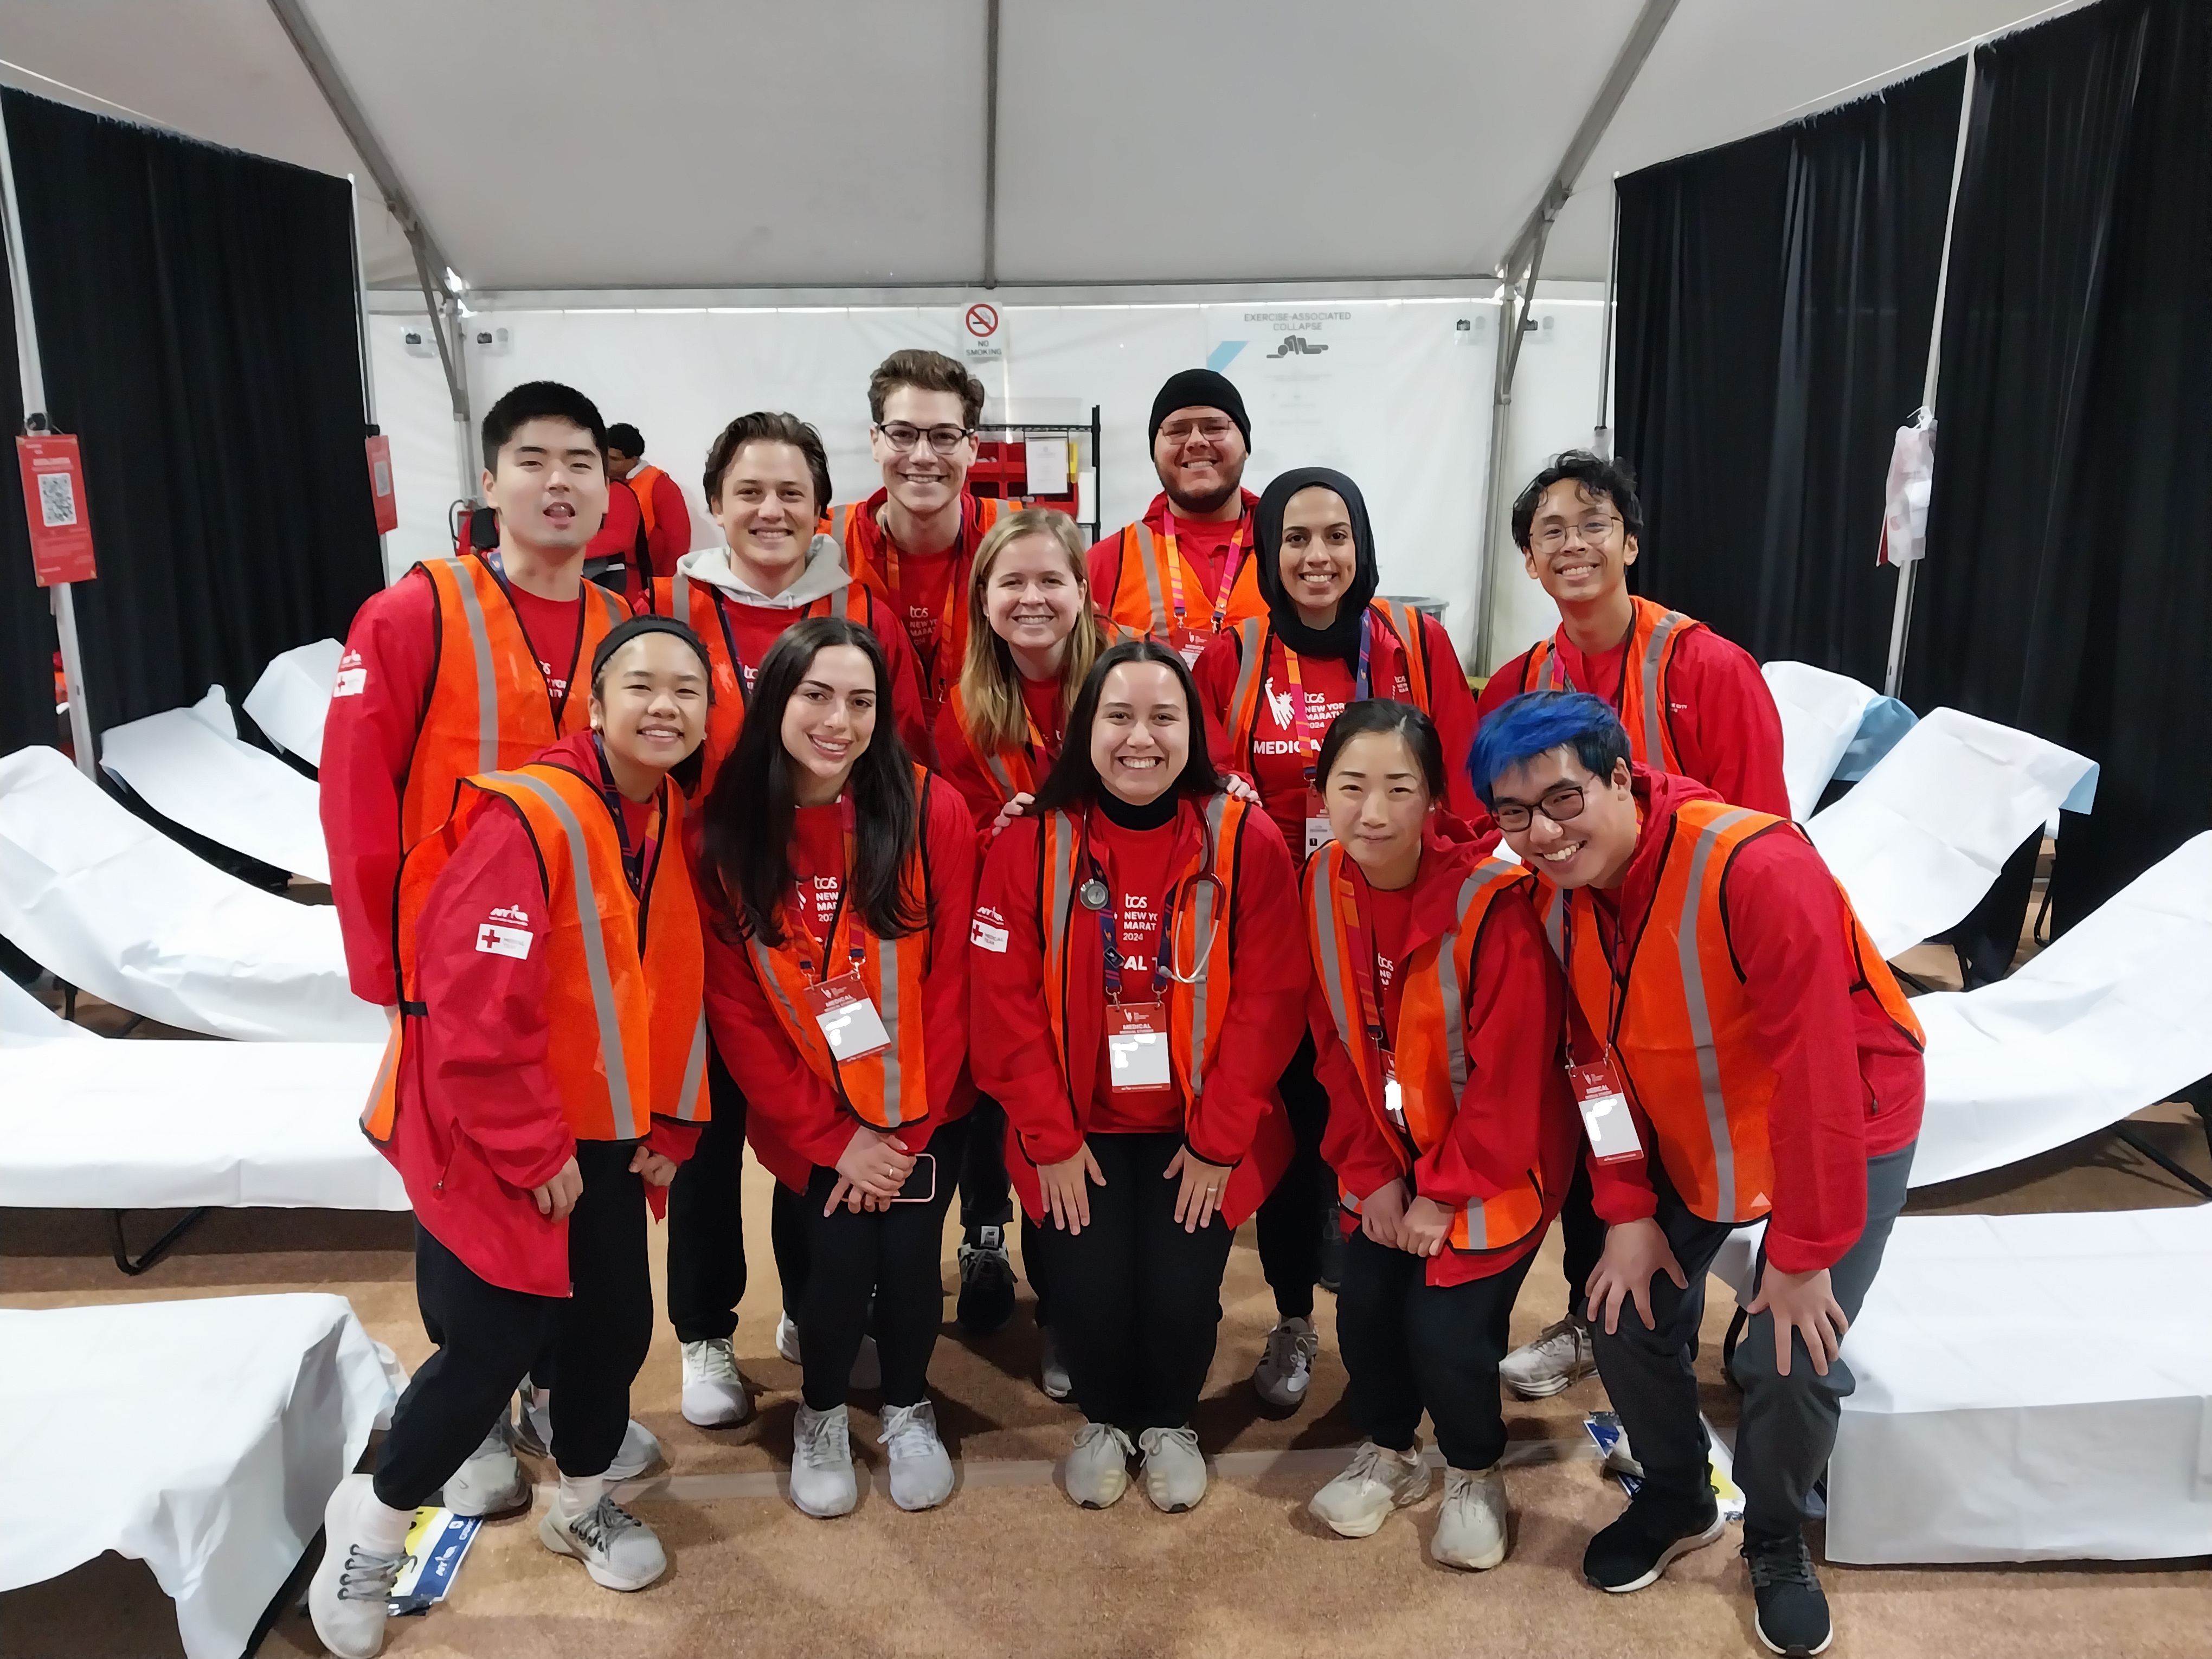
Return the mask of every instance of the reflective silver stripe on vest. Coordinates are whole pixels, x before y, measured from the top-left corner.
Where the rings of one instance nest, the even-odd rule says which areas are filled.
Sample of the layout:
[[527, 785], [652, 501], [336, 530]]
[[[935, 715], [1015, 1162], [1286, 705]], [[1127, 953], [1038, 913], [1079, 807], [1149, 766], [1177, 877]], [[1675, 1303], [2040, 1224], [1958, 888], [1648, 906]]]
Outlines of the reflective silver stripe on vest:
[[[1194, 968], [1194, 982], [1188, 988], [1190, 999], [1190, 1019], [1187, 1039], [1189, 1059], [1188, 1090], [1194, 1105], [1200, 1098], [1203, 1085], [1205, 1058], [1202, 1049], [1203, 1035], [1207, 1028], [1206, 1008], [1210, 987], [1207, 943], [1212, 932], [1216, 890], [1212, 883], [1200, 883], [1194, 896], [1194, 942], [1203, 953]], [[1219, 836], [1228, 797], [1218, 793], [1211, 799], [1206, 810], [1208, 849], [1214, 854], [1217, 866], [1219, 860]], [[1159, 943], [1164, 947], [1172, 942], [1164, 936]]]
[[619, 597], [610, 590], [588, 581], [585, 586], [594, 589], [599, 593], [610, 631], [626, 619], [627, 605]]
[[443, 561], [453, 567], [472, 648], [477, 687], [479, 772], [493, 773], [499, 768], [499, 730], [498, 693], [487, 620], [465, 558], [457, 556]]
[[999, 751], [994, 750], [982, 755], [984, 765], [994, 785], [998, 788], [1002, 804], [1009, 800], [1018, 792], [1010, 771]]
[[580, 937], [600, 1040], [600, 1053], [614, 1119], [619, 1140], [640, 1139], [647, 1132], [631, 1098], [620, 1025], [606, 954], [602, 921], [596, 901], [584, 831], [568, 803], [549, 785], [524, 773], [501, 775], [502, 781], [520, 787], [537, 797], [561, 823], [568, 842]]
[[1562, 682], [1557, 668], [1559, 659], [1555, 643], [1546, 654], [1540, 673], [1536, 689], [1541, 690], [1562, 689]]
[[672, 616], [677, 620], [690, 623], [690, 582], [688, 574], [679, 568], [672, 578]]
[[[1482, 890], [1492, 883], [1518, 876], [1520, 869], [1498, 860], [1486, 858], [1470, 872], [1458, 896], [1452, 926], [1440, 937], [1438, 966], [1443, 994], [1443, 1004], [1448, 1019], [1458, 1010], [1458, 1024], [1464, 1030], [1463, 988], [1459, 982], [1455, 951], [1461, 921]], [[1455, 1109], [1467, 1082], [1467, 1066], [1462, 1031], [1448, 1030], [1445, 1035], [1449, 1071]], [[1469, 1213], [1480, 1213], [1479, 1202]]]
[[1641, 665], [1644, 708], [1645, 745], [1644, 763], [1655, 767], [1662, 766], [1665, 750], [1663, 733], [1664, 708], [1660, 700], [1659, 677], [1665, 641], [1674, 630], [1687, 620], [1681, 613], [1668, 611], [1655, 627], [1644, 651]]
[[1352, 1027], [1341, 988], [1341, 963], [1337, 945], [1335, 922], [1334, 874], [1343, 854], [1335, 842], [1327, 848], [1328, 855], [1316, 869], [1314, 888], [1316, 905], [1316, 933], [1324, 991], [1340, 1036], [1350, 1048]]
[[1752, 815], [1748, 809], [1735, 808], [1726, 811], [1703, 829], [1692, 848], [1678, 936], [1679, 961], [1687, 1013], [1695, 1047], [1701, 1091], [1714, 1158], [1717, 1209], [1714, 1219], [1735, 1219], [1737, 1211], [1733, 1151], [1698, 945], [1698, 926], [1705, 869], [1719, 837], [1732, 826]]
[[902, 1095], [898, 963], [900, 941], [888, 938], [878, 939], [881, 998], [880, 1018], [890, 1041], [883, 1054], [883, 1108], [885, 1127], [896, 1127], [905, 1121], [901, 1108]]
[[696, 1121], [696, 1103], [703, 1080], [708, 1048], [708, 1028], [702, 1006], [695, 1030], [680, 1089], [675, 1117], [683, 1121]]
[[1137, 538], [1139, 563], [1146, 585], [1152, 617], [1152, 633], [1164, 635], [1170, 627], [1170, 623], [1163, 586], [1163, 572], [1160, 568], [1157, 546], [1148, 527], [1140, 523], [1133, 526]]
[[1256, 700], [1257, 684], [1265, 669], [1266, 619], [1251, 617], [1236, 624], [1242, 648], [1240, 665], [1230, 707], [1232, 718], [1241, 718], [1241, 730], [1231, 732], [1232, 748], [1249, 768], [1252, 727], [1256, 724]]
[[1543, 921], [1544, 931], [1554, 957], [1561, 963], [1563, 969], [1566, 965], [1564, 936], [1566, 896], [1564, 889], [1552, 888], [1552, 896], [1545, 908]]
[[1071, 817], [1063, 811], [1055, 811], [1051, 816], [1052, 845], [1060, 849], [1048, 872], [1050, 886], [1047, 896], [1046, 927], [1047, 964], [1058, 964], [1061, 959], [1068, 921], [1076, 834]]
[[[748, 952], [755, 966], [757, 980], [775, 1000], [781, 1010], [788, 1029], [794, 1032], [803, 1032], [806, 1028], [805, 1023], [786, 994], [776, 973], [774, 956], [750, 930], [747, 934]], [[835, 1060], [832, 1056], [833, 1075], [835, 1071]]]

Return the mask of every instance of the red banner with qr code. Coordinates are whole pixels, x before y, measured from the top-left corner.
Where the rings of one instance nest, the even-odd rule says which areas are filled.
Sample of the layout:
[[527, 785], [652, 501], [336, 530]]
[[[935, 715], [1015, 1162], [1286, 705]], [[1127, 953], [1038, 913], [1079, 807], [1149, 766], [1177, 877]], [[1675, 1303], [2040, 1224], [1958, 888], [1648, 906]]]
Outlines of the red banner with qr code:
[[376, 525], [379, 534], [389, 534], [398, 527], [398, 518], [393, 485], [389, 436], [381, 434], [367, 437], [366, 448]]
[[37, 584], [42, 587], [93, 580], [96, 573], [77, 439], [73, 436], [43, 434], [16, 438], [27, 517]]

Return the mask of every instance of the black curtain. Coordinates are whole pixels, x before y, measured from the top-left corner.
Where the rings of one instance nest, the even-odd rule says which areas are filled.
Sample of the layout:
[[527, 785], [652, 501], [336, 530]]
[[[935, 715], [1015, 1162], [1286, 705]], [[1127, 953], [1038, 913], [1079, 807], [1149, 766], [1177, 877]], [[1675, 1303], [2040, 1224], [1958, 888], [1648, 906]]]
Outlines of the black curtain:
[[1699, 617], [1763, 659], [1794, 659], [1882, 684], [1897, 577], [1876, 563], [1885, 474], [1895, 431], [1921, 404], [1963, 88], [1963, 59], [1808, 120], [1627, 175], [1619, 180], [1617, 450], [1638, 475], [1647, 528], [1632, 581], [1637, 589]]
[[2204, 736], [2211, 729], [2212, 447], [2202, 402], [2212, 363], [2212, 17], [2199, 0], [2104, 0], [2102, 3], [1980, 48], [1967, 161], [1958, 202], [1945, 313], [1937, 459], [1927, 558], [1918, 577], [1904, 690], [1916, 708], [1946, 704], [2044, 735], [2101, 762], [2095, 811], [2063, 824], [2051, 894], [2057, 926], [2077, 920], [2190, 836], [2212, 825], [2212, 771]]
[[[0, 755], [34, 744], [53, 744], [58, 733], [52, 665], [57, 642], [47, 592], [35, 585], [17, 454], [11, 442], [0, 462]], [[20, 373], [12, 306], [0, 301], [0, 417], [9, 437], [23, 431]]]
[[[224, 684], [235, 707], [272, 655], [318, 637], [343, 635], [360, 602], [383, 584], [366, 466], [349, 188], [343, 180], [95, 116], [9, 88], [4, 99], [51, 415], [57, 428], [80, 436], [100, 575], [75, 590], [89, 706], [98, 729], [192, 702], [213, 683]], [[7, 649], [19, 653], [13, 612], [45, 606], [11, 538], [6, 554]], [[4, 685], [7, 731], [27, 730], [12, 659]], [[11, 538], [21, 532], [20, 484], [10, 483]], [[39, 741], [52, 740], [52, 700]]]

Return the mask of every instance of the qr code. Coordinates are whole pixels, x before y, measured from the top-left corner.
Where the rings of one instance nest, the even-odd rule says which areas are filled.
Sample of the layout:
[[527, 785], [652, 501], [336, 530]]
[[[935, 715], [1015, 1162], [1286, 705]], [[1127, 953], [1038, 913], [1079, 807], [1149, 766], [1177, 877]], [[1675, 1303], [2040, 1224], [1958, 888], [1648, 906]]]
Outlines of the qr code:
[[71, 476], [65, 471], [39, 474], [38, 481], [42, 525], [48, 529], [76, 526], [78, 520]]

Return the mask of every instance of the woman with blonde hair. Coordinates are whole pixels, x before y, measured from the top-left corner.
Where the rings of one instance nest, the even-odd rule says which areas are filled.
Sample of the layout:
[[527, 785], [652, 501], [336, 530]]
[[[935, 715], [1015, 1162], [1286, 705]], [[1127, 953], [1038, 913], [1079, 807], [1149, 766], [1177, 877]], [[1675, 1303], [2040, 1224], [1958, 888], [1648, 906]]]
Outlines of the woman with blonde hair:
[[[979, 832], [991, 832], [1023, 811], [1058, 757], [1067, 714], [1094, 661], [1110, 641], [1092, 608], [1084, 544], [1072, 518], [1054, 509], [1030, 507], [996, 521], [979, 546], [968, 590], [967, 650], [959, 678], [949, 692], [934, 732], [941, 775], [967, 801]], [[988, 1099], [979, 1101], [961, 1177], [960, 1322], [972, 1335], [988, 1334], [1006, 1324], [1015, 1306], [1015, 1279], [1006, 1240], [1013, 1207], [1005, 1161], [1003, 1115]], [[1047, 1293], [1039, 1274], [1034, 1224], [1024, 1224], [1024, 1255], [1037, 1302], [1042, 1386], [1051, 1398], [1065, 1399], [1071, 1387], [1048, 1325]]]

